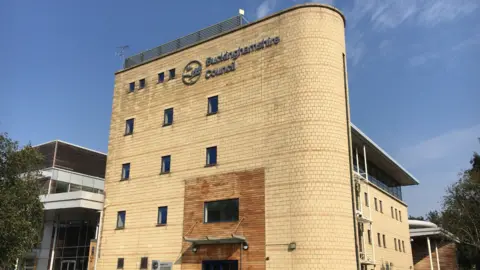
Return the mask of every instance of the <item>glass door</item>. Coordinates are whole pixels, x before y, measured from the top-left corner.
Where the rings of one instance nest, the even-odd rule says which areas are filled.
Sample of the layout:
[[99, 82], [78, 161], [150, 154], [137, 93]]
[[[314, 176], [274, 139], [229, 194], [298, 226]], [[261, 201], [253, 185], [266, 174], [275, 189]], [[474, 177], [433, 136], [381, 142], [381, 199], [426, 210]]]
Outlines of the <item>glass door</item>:
[[202, 264], [202, 270], [238, 270], [238, 261], [236, 260], [220, 260], [218, 261], [203, 261]]
[[76, 268], [76, 261], [74, 260], [64, 260], [61, 262], [61, 266], [60, 270], [75, 270]]

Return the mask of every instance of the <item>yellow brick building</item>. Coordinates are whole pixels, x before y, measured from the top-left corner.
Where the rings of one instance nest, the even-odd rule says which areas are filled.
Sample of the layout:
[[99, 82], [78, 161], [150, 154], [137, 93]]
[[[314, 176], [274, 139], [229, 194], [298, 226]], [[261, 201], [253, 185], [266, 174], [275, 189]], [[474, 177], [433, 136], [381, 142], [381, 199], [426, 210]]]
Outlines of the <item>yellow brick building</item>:
[[[413, 265], [409, 241], [406, 204], [401, 200], [401, 185], [418, 184], [413, 178], [358, 129], [350, 124], [345, 49], [345, 18], [336, 8], [318, 4], [302, 4], [251, 23], [243, 23], [241, 15], [128, 59], [123, 70], [116, 72], [105, 184], [105, 201], [96, 269], [341, 269], [409, 269]], [[401, 214], [402, 221], [390, 217], [390, 207]], [[383, 213], [373, 210], [374, 200], [382, 203]], [[395, 251], [393, 242], [405, 249]], [[377, 240], [377, 232], [381, 235], [381, 244]]]

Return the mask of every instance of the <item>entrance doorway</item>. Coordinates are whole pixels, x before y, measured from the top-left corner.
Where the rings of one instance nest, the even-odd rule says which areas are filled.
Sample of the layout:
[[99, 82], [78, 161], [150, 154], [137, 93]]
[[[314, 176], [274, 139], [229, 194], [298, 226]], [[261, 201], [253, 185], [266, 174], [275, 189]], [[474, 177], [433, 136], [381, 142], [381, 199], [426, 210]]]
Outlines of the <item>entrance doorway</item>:
[[202, 270], [238, 270], [238, 261], [236, 260], [219, 260], [217, 261], [203, 261], [202, 264]]
[[76, 267], [76, 261], [74, 260], [62, 260], [61, 265], [61, 266], [60, 270], [74, 270], [76, 269], [75, 265]]

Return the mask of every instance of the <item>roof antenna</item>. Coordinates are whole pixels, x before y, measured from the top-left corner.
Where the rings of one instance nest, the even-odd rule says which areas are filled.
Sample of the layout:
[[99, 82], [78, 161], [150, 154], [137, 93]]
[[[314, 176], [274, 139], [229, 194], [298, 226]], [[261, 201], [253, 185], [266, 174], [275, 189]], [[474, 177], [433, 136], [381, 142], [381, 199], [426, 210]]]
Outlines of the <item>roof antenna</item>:
[[243, 9], [239, 9], [239, 14], [242, 18], [242, 19], [246, 21], [247, 25], [249, 22], [246, 18], [245, 15], [245, 11]]
[[126, 45], [122, 46], [116, 47], [116, 51], [115, 55], [121, 57], [122, 61], [122, 66], [124, 65], [125, 61], [125, 51], [129, 49], [129, 45]]

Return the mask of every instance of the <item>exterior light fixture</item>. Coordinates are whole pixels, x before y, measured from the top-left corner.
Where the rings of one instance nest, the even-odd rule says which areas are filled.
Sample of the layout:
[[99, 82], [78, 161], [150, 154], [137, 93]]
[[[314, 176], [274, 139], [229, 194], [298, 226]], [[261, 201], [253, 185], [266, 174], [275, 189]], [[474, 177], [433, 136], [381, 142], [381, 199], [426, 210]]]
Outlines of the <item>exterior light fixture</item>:
[[249, 247], [247, 243], [244, 243], [243, 245], [243, 249], [246, 250], [248, 250]]
[[195, 246], [192, 247], [192, 252], [195, 253], [197, 252], [197, 247]]

